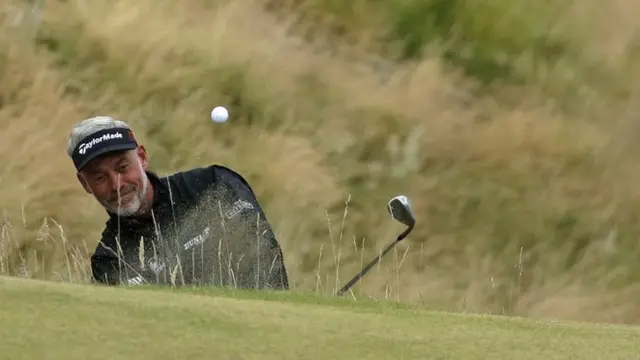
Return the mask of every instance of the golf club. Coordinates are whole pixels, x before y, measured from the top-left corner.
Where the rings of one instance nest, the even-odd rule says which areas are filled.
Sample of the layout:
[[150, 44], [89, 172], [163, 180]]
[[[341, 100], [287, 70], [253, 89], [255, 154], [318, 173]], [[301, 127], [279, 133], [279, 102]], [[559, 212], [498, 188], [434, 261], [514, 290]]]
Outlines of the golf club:
[[391, 243], [373, 260], [366, 266], [353, 278], [340, 289], [336, 294], [339, 296], [348, 290], [364, 276], [374, 265], [380, 261], [382, 257], [388, 253], [396, 244], [402, 240], [412, 231], [415, 224], [415, 216], [409, 199], [403, 195], [398, 195], [391, 199], [387, 205], [387, 208], [392, 217], [396, 220], [409, 227], [404, 231]]

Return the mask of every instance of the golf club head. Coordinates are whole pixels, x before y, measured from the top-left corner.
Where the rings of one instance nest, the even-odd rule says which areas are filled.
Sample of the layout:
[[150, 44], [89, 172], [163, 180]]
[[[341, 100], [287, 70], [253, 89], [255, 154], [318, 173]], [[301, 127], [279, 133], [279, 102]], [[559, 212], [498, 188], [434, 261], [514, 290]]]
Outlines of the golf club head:
[[415, 216], [411, 204], [410, 200], [406, 196], [402, 195], [398, 195], [390, 200], [387, 206], [389, 212], [394, 219], [400, 222], [409, 227], [413, 227], [415, 224]]

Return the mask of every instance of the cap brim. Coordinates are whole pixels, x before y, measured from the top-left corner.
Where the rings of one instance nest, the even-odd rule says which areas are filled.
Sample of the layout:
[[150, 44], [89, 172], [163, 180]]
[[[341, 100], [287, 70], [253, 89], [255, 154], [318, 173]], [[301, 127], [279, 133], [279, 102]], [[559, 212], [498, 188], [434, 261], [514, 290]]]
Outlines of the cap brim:
[[77, 170], [79, 171], [83, 169], [89, 162], [98, 157], [109, 153], [117, 151], [132, 150], [137, 148], [136, 144], [126, 143], [128, 144], [114, 144], [103, 148], [97, 151], [91, 153], [91, 155], [87, 157], [78, 165]]

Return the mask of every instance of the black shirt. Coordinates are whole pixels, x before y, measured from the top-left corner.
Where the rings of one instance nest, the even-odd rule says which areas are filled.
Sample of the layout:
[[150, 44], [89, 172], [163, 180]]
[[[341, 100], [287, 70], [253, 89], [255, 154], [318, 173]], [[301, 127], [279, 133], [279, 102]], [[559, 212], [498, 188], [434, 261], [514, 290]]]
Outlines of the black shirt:
[[288, 288], [288, 280], [281, 249], [266, 218], [250, 186], [239, 174], [219, 164], [176, 173], [162, 178], [148, 170], [147, 175], [154, 188], [154, 197], [151, 214], [146, 217], [121, 217], [110, 213], [100, 241], [91, 259], [94, 281], [112, 285], [129, 284], [215, 285], [242, 288]]

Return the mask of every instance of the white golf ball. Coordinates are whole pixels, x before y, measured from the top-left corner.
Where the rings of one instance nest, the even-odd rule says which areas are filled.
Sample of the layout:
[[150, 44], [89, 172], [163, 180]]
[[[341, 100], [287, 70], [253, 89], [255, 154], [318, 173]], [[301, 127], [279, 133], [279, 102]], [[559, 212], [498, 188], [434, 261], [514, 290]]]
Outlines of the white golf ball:
[[228, 112], [226, 108], [222, 106], [215, 106], [211, 112], [211, 120], [217, 123], [222, 123], [227, 121], [229, 116]]

